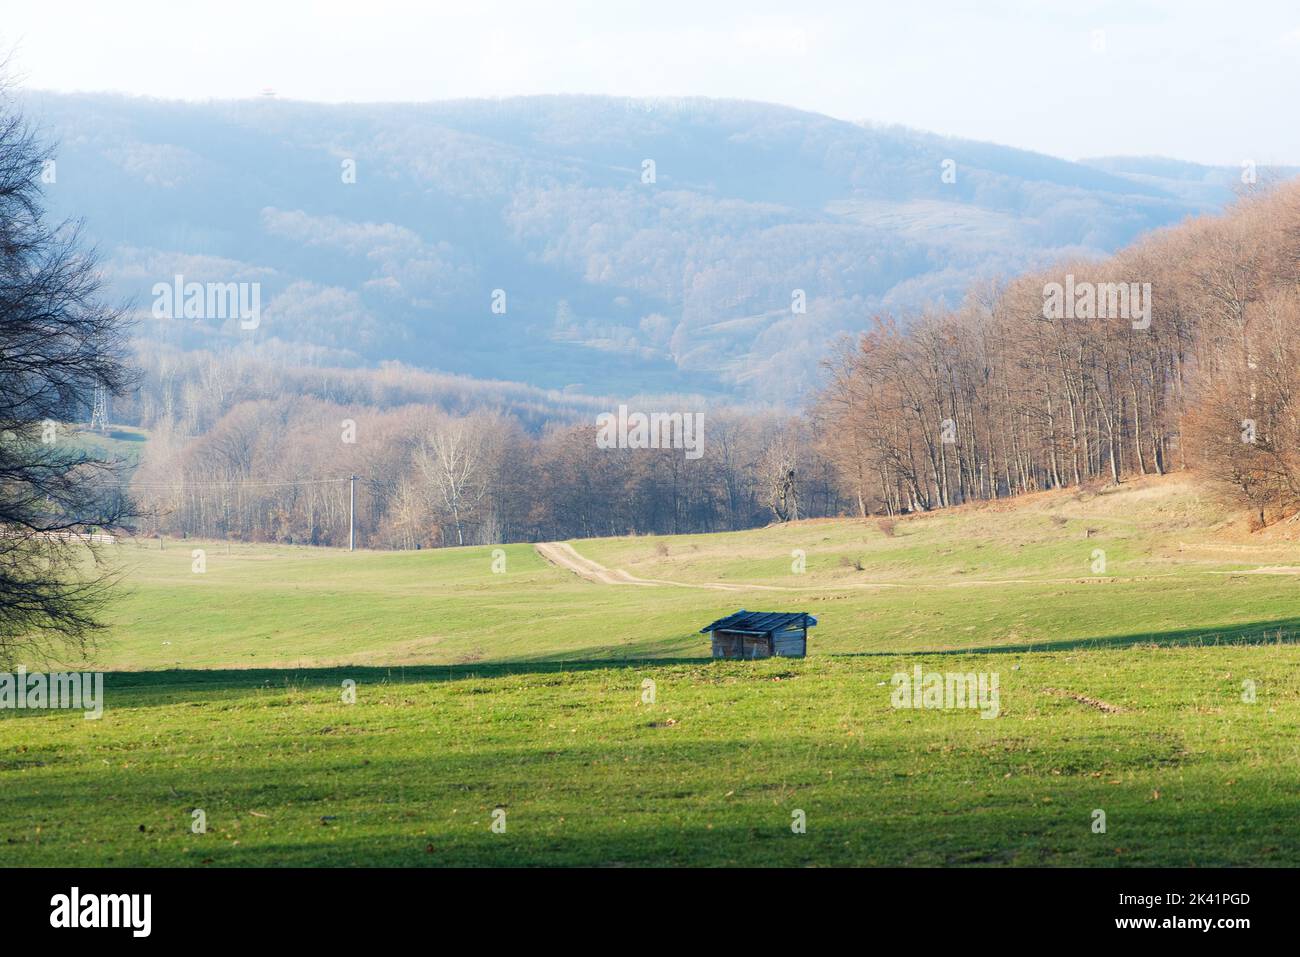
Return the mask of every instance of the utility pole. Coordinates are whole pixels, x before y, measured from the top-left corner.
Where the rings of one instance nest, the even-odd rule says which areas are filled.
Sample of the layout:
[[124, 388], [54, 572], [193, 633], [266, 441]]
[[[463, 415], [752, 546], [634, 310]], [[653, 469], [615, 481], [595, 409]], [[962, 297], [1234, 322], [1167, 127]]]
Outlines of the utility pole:
[[356, 475], [351, 475], [349, 481], [350, 481], [349, 534], [349, 551], [355, 551], [355, 489]]

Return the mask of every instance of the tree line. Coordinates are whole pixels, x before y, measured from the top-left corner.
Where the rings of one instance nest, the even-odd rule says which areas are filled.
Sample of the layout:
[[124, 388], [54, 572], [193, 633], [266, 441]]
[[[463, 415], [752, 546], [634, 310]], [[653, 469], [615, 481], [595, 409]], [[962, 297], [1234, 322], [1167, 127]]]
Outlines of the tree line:
[[[922, 511], [1041, 490], [1104, 482], [1196, 466], [1233, 501], [1253, 508], [1262, 522], [1300, 507], [1296, 394], [1297, 282], [1300, 278], [1300, 187], [1292, 184], [1243, 197], [1224, 216], [1204, 217], [1156, 233], [1106, 259], [1073, 262], [974, 289], [959, 308], [928, 310], [905, 323], [880, 315], [856, 341], [841, 341], [826, 366], [826, 383], [809, 413], [819, 443], [859, 516]], [[1061, 290], [1078, 295], [1063, 310]]]
[[379, 410], [299, 397], [239, 402], [208, 431], [190, 437], [164, 421], [155, 426], [131, 487], [146, 516], [139, 526], [143, 533], [323, 545], [346, 545], [349, 536], [350, 476], [357, 476], [355, 520], [359, 542], [367, 547], [408, 548], [635, 534], [674, 534], [742, 529], [778, 520], [840, 513], [847, 507], [831, 463], [817, 451], [806, 422], [794, 416], [727, 408], [706, 414], [704, 456], [694, 460], [675, 448], [600, 448], [595, 421], [554, 421], [532, 433], [516, 417], [491, 408], [456, 414], [420, 403]]
[[808, 517], [894, 515], [1195, 467], [1235, 504], [1248, 506], [1261, 524], [1300, 510], [1300, 437], [1296, 423], [1297, 264], [1300, 260], [1300, 187], [1284, 185], [1242, 198], [1230, 211], [1162, 230], [1108, 258], [1075, 261], [972, 289], [960, 307], [904, 316], [876, 315], [858, 338], [841, 340], [826, 363], [821, 393], [799, 414], [718, 406], [695, 399], [667, 400], [705, 408], [704, 455], [696, 461], [673, 449], [601, 449], [596, 441], [596, 416], [610, 401], [513, 387], [514, 392], [394, 366], [379, 370], [267, 369], [267, 359], [178, 353], [147, 362], [137, 413], [153, 434], [135, 485], [155, 533], [335, 545], [348, 541], [349, 475], [357, 475], [359, 540], [372, 547], [405, 548], [610, 535], [712, 532]]

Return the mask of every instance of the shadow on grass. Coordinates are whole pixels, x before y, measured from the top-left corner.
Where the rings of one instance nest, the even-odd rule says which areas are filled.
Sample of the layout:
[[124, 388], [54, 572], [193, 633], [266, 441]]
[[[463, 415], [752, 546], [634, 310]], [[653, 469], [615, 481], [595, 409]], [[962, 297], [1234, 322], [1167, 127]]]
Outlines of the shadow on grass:
[[1128, 634], [998, 646], [984, 646], [909, 653], [942, 654], [991, 654], [1091, 650], [1110, 650], [1133, 647], [1206, 647], [1271, 645], [1300, 643], [1300, 618], [1289, 618], [1230, 626], [1188, 628], [1158, 632], [1138, 632]]
[[[348, 678], [362, 686], [432, 683], [538, 675], [557, 675], [598, 671], [709, 665], [714, 659], [707, 657], [595, 657], [557, 660], [537, 659], [440, 665], [369, 666], [354, 665], [284, 668], [218, 669], [183, 669], [105, 672], [105, 686], [115, 691], [164, 698], [185, 693], [266, 690], [285, 688], [339, 688]], [[836, 658], [896, 658], [916, 656], [958, 656], [1047, 652], [1119, 650], [1136, 647], [1210, 647], [1288, 645], [1300, 643], [1300, 617], [1224, 627], [1187, 629], [998, 646], [975, 646], [956, 648], [911, 648], [835, 653], [817, 657]]]
[[[1258, 827], [1246, 829], [1211, 798], [1173, 814], [1127, 797], [1122, 803], [1129, 822], [1122, 855], [1114, 842], [1098, 840], [1059, 811], [1030, 802], [953, 816], [950, 799], [929, 793], [906, 810], [840, 802], [805, 791], [799, 799], [811, 808], [810, 819], [828, 822], [796, 838], [791, 835], [787, 807], [758, 801], [710, 815], [687, 802], [657, 799], [673, 808], [660, 825], [646, 821], [636, 806], [609, 808], [578, 787], [544, 810], [513, 812], [508, 834], [490, 835], [485, 823], [497, 798], [477, 792], [390, 803], [411, 813], [407, 827], [377, 829], [372, 816], [353, 804], [324, 799], [307, 808], [269, 804], [264, 790], [239, 797], [271, 812], [243, 827], [235, 844], [186, 832], [191, 798], [137, 804], [133, 817], [118, 819], [94, 846], [54, 836], [8, 848], [17, 866], [157, 866], [161, 850], [164, 866], [233, 867], [531, 867], [902, 866], [947, 867], [1016, 866], [1167, 867], [1296, 866], [1297, 826], [1284, 798], [1254, 798], [1236, 812]], [[453, 821], [445, 810], [453, 802], [468, 812]], [[688, 825], [667, 823], [678, 816], [689, 816]], [[244, 816], [222, 810], [223, 820]], [[1085, 790], [1082, 803], [1096, 803]], [[134, 822], [149, 819], [149, 829]]]
[[501, 662], [443, 665], [389, 666], [342, 666], [286, 668], [228, 669], [179, 669], [127, 672], [105, 672], [106, 689], [147, 694], [151, 692], [214, 691], [292, 688], [339, 688], [344, 680], [353, 680], [360, 686], [413, 684], [501, 678], [524, 675], [557, 675], [615, 669], [644, 668], [650, 666], [699, 665], [709, 663], [709, 658], [659, 658], [655, 659], [626, 659]]

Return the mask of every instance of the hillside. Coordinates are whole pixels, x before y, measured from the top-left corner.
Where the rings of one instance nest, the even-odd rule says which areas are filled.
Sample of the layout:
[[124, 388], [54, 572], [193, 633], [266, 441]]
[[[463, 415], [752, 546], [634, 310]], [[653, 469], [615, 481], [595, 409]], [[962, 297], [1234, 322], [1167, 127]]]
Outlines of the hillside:
[[[428, 368], [595, 394], [681, 391], [789, 401], [808, 384], [827, 343], [841, 331], [861, 329], [873, 313], [959, 299], [975, 280], [1021, 271], [1060, 257], [1111, 252], [1144, 232], [1223, 205], [1240, 171], [1158, 161], [1073, 163], [1023, 151], [899, 128], [858, 125], [778, 106], [738, 101], [544, 97], [406, 105], [329, 106], [274, 100], [190, 104], [108, 96], [31, 94], [27, 105], [57, 147], [57, 180], [46, 190], [55, 212], [85, 218], [87, 235], [103, 250], [115, 293], [135, 303], [143, 340], [191, 348], [244, 348], [313, 364], [350, 365], [397, 358]], [[153, 285], [180, 274], [188, 281], [262, 283], [263, 324], [250, 333], [230, 322], [159, 320], [150, 315]], [[489, 311], [497, 289], [506, 292], [504, 316]], [[806, 314], [791, 309], [795, 289], [806, 294]], [[343, 163], [355, 160], [355, 182], [345, 182]], [[654, 182], [643, 182], [644, 160], [654, 161]]]
[[[1057, 493], [904, 520], [888, 535], [874, 522], [817, 521], [728, 535], [573, 542], [588, 562], [677, 585], [598, 584], [542, 560], [530, 546], [507, 546], [505, 572], [494, 574], [488, 548], [379, 553], [172, 543], [123, 546], [132, 594], [119, 603], [99, 661], [116, 670], [106, 676], [104, 717], [88, 722], [74, 711], [0, 715], [0, 852], [9, 864], [141, 866], [750, 865], [1295, 866], [1300, 845], [1295, 737], [1300, 731], [1295, 544], [1249, 542], [1181, 477], [1077, 496]], [[807, 659], [711, 662], [698, 626], [736, 607], [805, 607], [820, 617]], [[998, 676], [997, 716], [962, 708], [898, 709], [891, 701], [892, 682], [916, 669]], [[806, 549], [807, 572], [790, 572], [791, 549]], [[192, 548], [206, 548], [206, 572], [192, 572]], [[1105, 574], [1092, 572], [1093, 548], [1106, 549]], [[208, 833], [192, 833], [194, 810], [205, 812]], [[489, 828], [504, 812], [505, 833]]]
[[[726, 534], [580, 540], [570, 544], [584, 559], [661, 585], [596, 584], [543, 559], [530, 544], [504, 545], [505, 572], [495, 573], [492, 547], [380, 552], [177, 541], [136, 541], [117, 548], [129, 584], [96, 660], [105, 668], [222, 668], [390, 665], [705, 658], [709, 647], [697, 628], [735, 608], [801, 608], [822, 619], [810, 645], [813, 655], [1089, 648], [1292, 639], [1300, 629], [1296, 592], [1300, 547], [1280, 535], [1249, 536], [1243, 523], [1217, 511], [1184, 475], [1136, 482], [1099, 492], [1049, 493], [902, 519], [889, 536], [876, 521], [821, 520]], [[205, 550], [206, 572], [191, 571], [194, 548]], [[792, 572], [796, 549], [804, 552], [806, 571]]]

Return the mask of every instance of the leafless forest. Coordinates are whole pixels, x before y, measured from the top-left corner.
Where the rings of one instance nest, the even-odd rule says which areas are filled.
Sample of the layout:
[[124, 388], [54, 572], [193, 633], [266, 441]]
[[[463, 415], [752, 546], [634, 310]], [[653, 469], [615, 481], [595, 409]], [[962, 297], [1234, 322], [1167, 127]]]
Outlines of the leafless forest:
[[348, 543], [349, 475], [357, 475], [357, 538], [368, 547], [406, 548], [618, 534], [714, 531], [763, 525], [774, 517], [836, 513], [846, 506], [833, 468], [811, 445], [808, 423], [796, 417], [717, 407], [708, 409], [703, 458], [690, 460], [678, 449], [623, 451], [597, 448], [595, 417], [609, 405], [516, 386], [504, 387], [395, 367], [378, 370], [288, 370], [244, 356], [177, 352], [142, 356], [146, 376], [136, 406], [123, 415], [151, 429], [151, 439], [132, 487], [147, 514], [143, 532], [330, 545]]
[[[1293, 184], [1263, 196], [1243, 198], [1226, 216], [1200, 219], [1156, 234], [1102, 262], [1069, 263], [992, 288], [973, 291], [959, 311], [930, 311], [905, 327], [883, 316], [859, 342], [845, 343], [828, 369], [828, 384], [812, 414], [813, 431], [859, 514], [931, 509], [960, 503], [1193, 467], [1264, 521], [1294, 512], [1298, 504], [1297, 336], [1299, 332], [1300, 190]], [[1150, 283], [1150, 324], [1115, 317], [1044, 319], [1044, 289], [1069, 273], [1080, 283]]]
[[[1103, 261], [1071, 262], [972, 290], [960, 309], [875, 317], [861, 338], [843, 341], [825, 365], [823, 387], [800, 415], [660, 398], [656, 407], [705, 412], [704, 456], [692, 461], [673, 448], [634, 454], [596, 447], [594, 417], [611, 406], [601, 400], [420, 372], [398, 365], [359, 370], [306, 369], [259, 355], [146, 350], [142, 390], [116, 417], [153, 432], [133, 487], [147, 513], [141, 532], [331, 545], [348, 542], [349, 475], [357, 475], [357, 537], [367, 547], [406, 548], [624, 534], [708, 532], [829, 514], [892, 515], [1055, 488], [1122, 481], [1129, 476], [1194, 468], [1262, 524], [1289, 517], [1300, 507], [1300, 410], [1297, 406], [1297, 335], [1300, 331], [1300, 187], [1289, 185], [1244, 196], [1229, 212], [1161, 231]], [[1112, 316], [1044, 318], [1044, 290], [1068, 274], [1078, 283], [1150, 284], [1149, 324]]]

